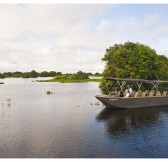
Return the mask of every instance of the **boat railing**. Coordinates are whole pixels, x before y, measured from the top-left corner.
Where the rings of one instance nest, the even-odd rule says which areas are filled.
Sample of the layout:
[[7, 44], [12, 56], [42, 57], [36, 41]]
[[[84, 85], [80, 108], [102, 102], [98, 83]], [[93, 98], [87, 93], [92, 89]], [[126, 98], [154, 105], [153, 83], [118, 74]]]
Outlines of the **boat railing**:
[[167, 96], [168, 94], [168, 92], [167, 91], [163, 91], [162, 94], [162, 96]]
[[161, 97], [168, 96], [168, 92], [167, 91], [163, 91], [162, 94], [160, 91], [150, 90], [152, 91], [146, 90], [142, 92], [140, 89], [139, 91], [135, 92], [135, 95], [131, 95], [130, 97]]
[[[146, 90], [145, 91], [139, 90], [137, 91], [133, 90], [131, 96], [130, 94], [129, 98], [137, 98], [152, 97], [164, 97], [168, 96], [168, 92], [167, 91], [163, 91], [162, 94], [160, 91], [150, 90], [152, 91]], [[99, 95], [99, 96], [107, 98], [115, 98], [113, 97], [117, 98], [116, 97], [120, 98], [124, 97], [121, 93], [121, 91], [118, 91], [116, 95]]]

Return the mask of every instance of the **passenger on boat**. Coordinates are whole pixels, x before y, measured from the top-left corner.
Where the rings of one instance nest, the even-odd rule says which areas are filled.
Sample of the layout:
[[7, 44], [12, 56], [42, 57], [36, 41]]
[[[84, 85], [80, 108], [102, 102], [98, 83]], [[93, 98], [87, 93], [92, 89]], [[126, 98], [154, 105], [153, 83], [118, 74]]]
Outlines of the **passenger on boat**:
[[125, 91], [124, 97], [129, 97], [128, 88], [126, 88]]
[[117, 89], [115, 87], [112, 92], [109, 93], [110, 96], [116, 96], [117, 94]]
[[132, 93], [132, 89], [130, 85], [128, 85], [125, 91], [125, 97], [129, 97]]

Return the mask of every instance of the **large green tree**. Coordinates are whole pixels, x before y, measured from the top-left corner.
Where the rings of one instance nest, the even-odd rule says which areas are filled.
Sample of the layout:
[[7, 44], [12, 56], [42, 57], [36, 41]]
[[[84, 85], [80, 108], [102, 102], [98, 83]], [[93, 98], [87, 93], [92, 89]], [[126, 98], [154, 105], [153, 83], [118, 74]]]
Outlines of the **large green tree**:
[[[102, 78], [111, 77], [132, 78], [151, 79], [168, 79], [168, 59], [164, 56], [157, 55], [156, 51], [148, 46], [143, 44], [130, 42], [127, 42], [123, 44], [116, 44], [113, 46], [106, 49], [106, 53], [102, 59], [105, 63], [105, 68], [102, 75], [104, 77]], [[103, 79], [102, 81], [101, 85], [103, 85]]]
[[168, 80], [168, 58], [167, 57], [163, 55], [159, 55], [158, 58], [159, 58], [158, 61], [160, 66], [160, 70], [159, 75], [158, 74], [159, 79], [164, 80]]

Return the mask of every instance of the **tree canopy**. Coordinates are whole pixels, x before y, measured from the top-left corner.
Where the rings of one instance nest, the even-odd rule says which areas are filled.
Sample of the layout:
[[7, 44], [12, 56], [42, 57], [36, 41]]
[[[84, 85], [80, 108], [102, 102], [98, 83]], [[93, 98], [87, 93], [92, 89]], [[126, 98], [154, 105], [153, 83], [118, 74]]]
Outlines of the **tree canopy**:
[[[164, 56], [160, 55], [158, 55], [154, 49], [152, 49], [148, 46], [143, 44], [130, 42], [127, 42], [123, 44], [116, 44], [106, 49], [106, 53], [102, 59], [105, 63], [105, 68], [102, 75], [103, 78], [110, 77], [132, 78], [143, 79], [156, 79], [156, 80], [160, 79], [164, 80], [168, 80], [168, 58]], [[103, 81], [102, 80], [101, 85], [103, 85]]]
[[87, 73], [80, 71], [76, 72], [78, 73], [72, 75], [71, 78], [73, 80], [80, 80], [89, 79], [89, 77]]

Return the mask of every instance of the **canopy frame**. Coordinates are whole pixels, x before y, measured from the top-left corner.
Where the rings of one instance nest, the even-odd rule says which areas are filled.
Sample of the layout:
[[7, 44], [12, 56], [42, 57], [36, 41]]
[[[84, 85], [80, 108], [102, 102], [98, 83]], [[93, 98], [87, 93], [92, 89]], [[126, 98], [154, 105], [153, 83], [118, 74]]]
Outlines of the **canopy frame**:
[[132, 82], [136, 82], [149, 83], [153, 83], [164, 84], [168, 84], [168, 81], [158, 80], [151, 80], [137, 79], [123, 78], [107, 78], [104, 80], [108, 81], [106, 80], [111, 81], [113, 80], [118, 81], [116, 80], [121, 81]]
[[116, 85], [115, 86], [118, 84], [120, 88], [122, 93], [124, 94], [124, 90], [123, 89], [127, 81], [128, 82], [134, 82], [136, 83], [138, 87], [138, 91], [140, 90], [143, 83], [149, 83], [153, 85], [152, 90], [155, 89], [157, 91], [158, 91], [158, 87], [161, 83], [164, 84], [168, 84], [168, 81], [158, 80], [152, 80], [136, 79], [120, 78], [107, 78], [103, 81], [105, 81], [106, 87], [109, 93], [108, 85], [107, 87], [106, 81], [117, 81]]
[[142, 82], [138, 83], [140, 82], [136, 82], [136, 83], [138, 87], [138, 91], [139, 91], [142, 85]]

